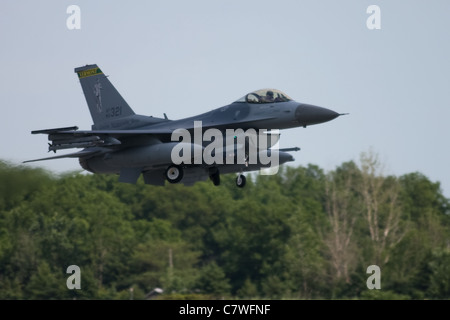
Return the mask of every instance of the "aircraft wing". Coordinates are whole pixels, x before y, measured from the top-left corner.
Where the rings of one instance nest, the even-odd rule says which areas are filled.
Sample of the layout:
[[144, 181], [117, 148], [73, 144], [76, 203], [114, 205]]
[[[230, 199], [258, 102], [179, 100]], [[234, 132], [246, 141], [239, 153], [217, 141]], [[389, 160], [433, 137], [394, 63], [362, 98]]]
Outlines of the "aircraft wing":
[[[173, 130], [167, 129], [132, 130], [78, 130], [78, 127], [74, 126], [73, 127], [69, 127], [50, 129], [32, 131], [31, 134], [48, 134], [48, 139], [52, 142], [49, 146], [49, 151], [54, 151], [63, 149], [78, 148], [103, 147], [108, 147], [120, 145], [123, 143], [119, 139], [126, 136], [147, 135], [158, 135], [171, 134]], [[77, 154], [84, 156], [83, 154], [75, 153], [74, 152], [75, 158]]]
[[[117, 136], [117, 137], [129, 135], [153, 134], [171, 134], [174, 130], [166, 129], [156, 129], [138, 130], [135, 129], [131, 130], [87, 130], [65, 131], [61, 131], [55, 132], [60, 134], [71, 135], [74, 137], [88, 136], [95, 135], [102, 135]], [[32, 133], [36, 133], [34, 130]], [[40, 133], [42, 132], [37, 132]]]
[[[55, 152], [62, 149], [100, 147], [109, 147], [121, 145], [121, 138], [142, 135], [154, 136], [163, 135], [171, 135], [175, 129], [170, 127], [177, 125], [174, 125], [161, 128], [123, 130], [78, 130], [78, 126], [49, 129], [37, 130], [30, 132], [33, 134], [48, 134], [48, 139], [52, 142], [49, 146], [49, 151]], [[203, 125], [203, 129], [214, 127], [223, 130], [231, 124], [229, 123], [215, 123], [207, 122]], [[244, 121], [232, 123], [235, 125], [238, 124], [251, 127], [250, 123], [253, 124], [257, 121], [271, 119], [273, 118], [264, 118], [251, 121]], [[195, 129], [191, 120], [183, 123], [179, 123], [180, 127], [189, 130]]]
[[[30, 133], [35, 134], [61, 135], [58, 137], [83, 137], [87, 136], [100, 135], [104, 136], [106, 135], [113, 136], [121, 137], [119, 136], [129, 135], [152, 134], [170, 134], [174, 131], [170, 129], [158, 129], [136, 130], [137, 129], [129, 130], [78, 130], [78, 127], [74, 126], [74, 127], [59, 128], [51, 129], [37, 130]], [[53, 140], [52, 138], [48, 140]]]

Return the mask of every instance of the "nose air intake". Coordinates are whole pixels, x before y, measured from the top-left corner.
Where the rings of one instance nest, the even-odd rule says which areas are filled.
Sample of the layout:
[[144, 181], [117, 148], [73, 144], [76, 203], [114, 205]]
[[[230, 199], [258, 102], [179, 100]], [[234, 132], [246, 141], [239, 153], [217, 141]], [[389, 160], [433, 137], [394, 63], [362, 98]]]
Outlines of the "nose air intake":
[[300, 125], [305, 126], [317, 124], [325, 122], [330, 121], [338, 117], [340, 114], [334, 111], [325, 108], [307, 104], [300, 104], [296, 109], [295, 113], [295, 117], [300, 124]]

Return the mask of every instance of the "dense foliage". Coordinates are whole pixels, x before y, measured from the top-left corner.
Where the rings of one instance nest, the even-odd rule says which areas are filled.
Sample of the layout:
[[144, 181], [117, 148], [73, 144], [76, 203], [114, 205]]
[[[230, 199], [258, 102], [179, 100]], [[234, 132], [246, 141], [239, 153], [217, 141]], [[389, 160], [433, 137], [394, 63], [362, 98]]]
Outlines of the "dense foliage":
[[[375, 154], [362, 154], [359, 164], [348, 162], [327, 173], [315, 165], [281, 168], [278, 174], [273, 176], [253, 175], [247, 179], [247, 186], [243, 189], [235, 188], [233, 175], [223, 175], [221, 186], [216, 187], [210, 182], [200, 182], [191, 187], [181, 185], [149, 186], [140, 181], [135, 185], [118, 183], [116, 176], [75, 173], [56, 176], [42, 170], [0, 162], [0, 299], [143, 299], [155, 288], [163, 289], [158, 299], [233, 298], [298, 299], [450, 299], [450, 200], [442, 195], [439, 184], [416, 172], [397, 177], [384, 175]], [[65, 282], [71, 274], [66, 272], [69, 265], [78, 265], [81, 271], [81, 290], [69, 290]], [[370, 275], [366, 271], [369, 265], [378, 265], [381, 271], [381, 289], [369, 290], [365, 282]]]

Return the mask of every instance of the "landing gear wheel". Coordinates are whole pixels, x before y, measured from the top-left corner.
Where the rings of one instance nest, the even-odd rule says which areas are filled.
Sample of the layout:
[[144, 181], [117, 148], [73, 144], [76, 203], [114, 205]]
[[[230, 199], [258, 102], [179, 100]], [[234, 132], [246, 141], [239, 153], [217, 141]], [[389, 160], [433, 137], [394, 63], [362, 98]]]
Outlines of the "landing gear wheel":
[[181, 181], [183, 177], [183, 171], [182, 167], [176, 165], [172, 165], [170, 166], [169, 166], [165, 173], [166, 179], [171, 183], [177, 183]]
[[243, 188], [245, 186], [246, 182], [246, 177], [243, 175], [241, 174], [237, 176], [236, 181], [236, 186], [240, 188]]

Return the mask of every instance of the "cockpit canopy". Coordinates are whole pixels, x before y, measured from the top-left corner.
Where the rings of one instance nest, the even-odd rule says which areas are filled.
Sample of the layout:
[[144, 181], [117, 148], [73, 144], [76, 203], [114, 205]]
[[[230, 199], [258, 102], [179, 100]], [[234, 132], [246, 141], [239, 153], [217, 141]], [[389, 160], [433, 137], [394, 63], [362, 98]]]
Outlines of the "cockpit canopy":
[[273, 103], [291, 101], [292, 99], [281, 91], [274, 89], [262, 89], [250, 93], [246, 95], [235, 102], [245, 102], [253, 104]]

